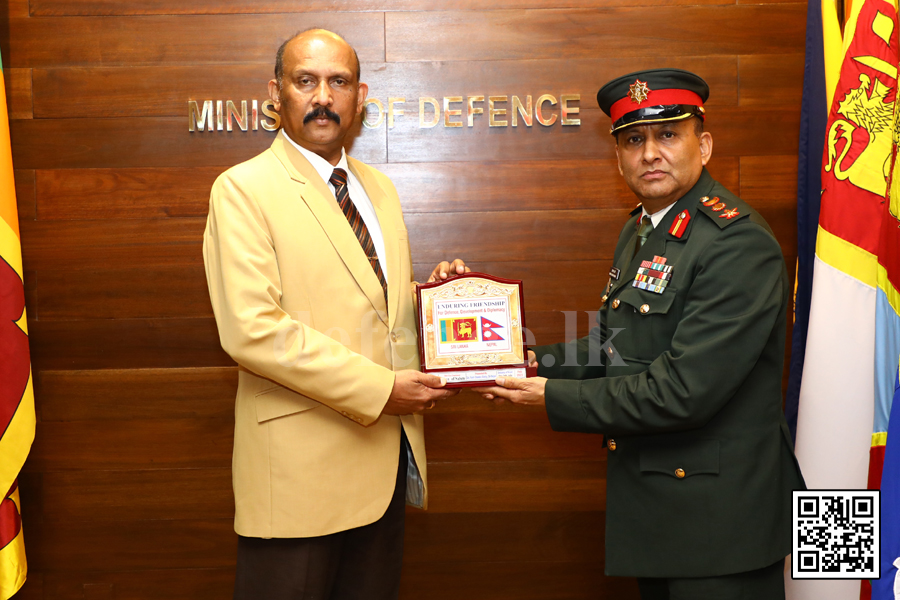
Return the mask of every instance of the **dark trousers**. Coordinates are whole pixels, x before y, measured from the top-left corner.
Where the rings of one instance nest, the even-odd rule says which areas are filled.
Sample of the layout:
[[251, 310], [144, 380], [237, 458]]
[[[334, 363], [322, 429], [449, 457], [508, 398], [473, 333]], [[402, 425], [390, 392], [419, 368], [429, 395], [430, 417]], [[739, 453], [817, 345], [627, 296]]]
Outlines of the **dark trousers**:
[[697, 578], [637, 578], [642, 600], [785, 600], [784, 583], [784, 558], [770, 566], [757, 570], [717, 577]]
[[385, 514], [377, 522], [357, 528], [314, 538], [267, 539], [239, 537], [234, 600], [394, 600], [398, 599], [403, 549], [406, 483], [408, 459], [405, 433], [401, 441], [399, 466], [394, 494]]

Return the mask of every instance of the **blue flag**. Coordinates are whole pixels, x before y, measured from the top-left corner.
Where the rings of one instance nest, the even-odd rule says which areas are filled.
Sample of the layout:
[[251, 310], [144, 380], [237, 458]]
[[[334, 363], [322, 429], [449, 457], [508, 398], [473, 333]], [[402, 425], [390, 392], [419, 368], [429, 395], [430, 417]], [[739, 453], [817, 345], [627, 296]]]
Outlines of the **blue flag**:
[[809, 318], [813, 270], [820, 203], [822, 162], [828, 113], [828, 102], [826, 90], [822, 15], [820, 2], [808, 2], [806, 38], [806, 48], [798, 159], [798, 194], [797, 198], [798, 256], [790, 368], [790, 372], [785, 404], [785, 413], [793, 438], [796, 434], [797, 416]]

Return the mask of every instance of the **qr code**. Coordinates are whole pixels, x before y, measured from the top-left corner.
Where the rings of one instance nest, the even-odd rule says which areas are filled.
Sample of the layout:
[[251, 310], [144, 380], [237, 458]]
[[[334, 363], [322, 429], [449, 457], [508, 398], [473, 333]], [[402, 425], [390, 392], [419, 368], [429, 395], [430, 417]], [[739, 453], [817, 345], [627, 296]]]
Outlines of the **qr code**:
[[792, 575], [793, 579], [876, 579], [880, 577], [879, 541], [880, 525], [880, 490], [808, 490], [793, 492], [793, 522]]

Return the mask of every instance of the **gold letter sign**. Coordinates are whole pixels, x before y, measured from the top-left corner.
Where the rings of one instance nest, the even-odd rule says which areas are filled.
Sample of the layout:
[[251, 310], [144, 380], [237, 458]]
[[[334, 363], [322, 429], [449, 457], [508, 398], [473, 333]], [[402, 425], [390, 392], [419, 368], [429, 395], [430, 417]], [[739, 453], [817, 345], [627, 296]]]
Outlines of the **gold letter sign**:
[[[476, 116], [488, 113], [487, 126], [491, 128], [511, 127], [518, 128], [520, 119], [524, 126], [531, 128], [535, 119], [543, 127], [550, 127], [557, 123], [561, 126], [580, 126], [580, 94], [561, 94], [557, 97], [552, 94], [542, 94], [534, 103], [531, 95], [493, 95], [472, 94], [465, 95], [437, 97], [424, 96], [417, 98], [418, 112], [414, 100], [407, 101], [405, 97], [389, 97], [386, 104], [373, 96], [365, 101], [363, 123], [367, 128], [378, 128], [385, 125], [392, 130], [398, 122], [411, 118], [418, 118], [418, 129], [427, 129], [441, 125], [445, 128], [476, 128]], [[276, 131], [280, 126], [280, 117], [270, 99], [229, 100], [188, 100], [188, 132], [214, 132], [257, 131], [260, 127], [266, 131]]]

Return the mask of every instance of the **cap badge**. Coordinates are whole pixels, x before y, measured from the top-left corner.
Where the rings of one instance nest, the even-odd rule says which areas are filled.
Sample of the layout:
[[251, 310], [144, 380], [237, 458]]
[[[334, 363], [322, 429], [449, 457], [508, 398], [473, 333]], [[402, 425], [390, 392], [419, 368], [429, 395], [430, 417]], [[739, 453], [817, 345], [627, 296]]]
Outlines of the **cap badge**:
[[647, 100], [649, 92], [653, 91], [647, 87], [647, 82], [642, 82], [637, 78], [635, 82], [629, 86], [629, 97], [634, 103], [639, 104]]

